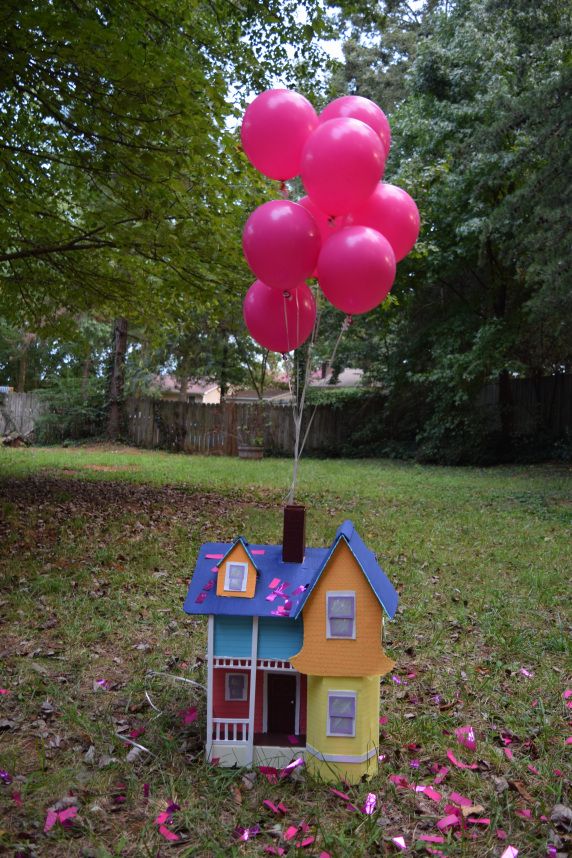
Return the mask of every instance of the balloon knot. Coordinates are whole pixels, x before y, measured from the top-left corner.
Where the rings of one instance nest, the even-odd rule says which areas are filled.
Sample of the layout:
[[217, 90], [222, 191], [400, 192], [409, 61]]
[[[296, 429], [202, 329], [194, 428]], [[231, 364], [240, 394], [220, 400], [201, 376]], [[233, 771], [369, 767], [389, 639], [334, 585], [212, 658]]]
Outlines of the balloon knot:
[[280, 189], [280, 194], [282, 198], [287, 199], [289, 196], [289, 190], [287, 186], [285, 181], [281, 181], [279, 191]]
[[288, 290], [284, 290], [286, 291], [283, 291], [283, 296], [285, 299], [289, 299], [292, 297], [290, 292]]
[[337, 216], [331, 215], [329, 216], [328, 217], [328, 226], [331, 228], [335, 227], [336, 217]]
[[352, 316], [348, 314], [345, 318], [342, 325], [342, 330], [346, 332], [353, 322], [353, 320]]

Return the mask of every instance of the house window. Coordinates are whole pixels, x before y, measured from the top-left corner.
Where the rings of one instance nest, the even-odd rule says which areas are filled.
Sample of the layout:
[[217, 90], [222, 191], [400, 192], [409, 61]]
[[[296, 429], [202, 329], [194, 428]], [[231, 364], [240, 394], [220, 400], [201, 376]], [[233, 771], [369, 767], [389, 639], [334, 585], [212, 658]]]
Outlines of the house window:
[[247, 581], [248, 565], [244, 563], [229, 562], [226, 564], [225, 587], [225, 591], [238, 592], [244, 592], [246, 589]]
[[245, 673], [227, 673], [225, 677], [225, 701], [247, 701], [247, 691], [248, 675]]
[[327, 638], [342, 638], [355, 639], [356, 635], [355, 610], [355, 592], [339, 592], [328, 592], [326, 596], [327, 600]]
[[327, 736], [342, 736], [355, 737], [356, 709], [356, 692], [348, 691], [333, 691], [328, 694], [328, 709]]

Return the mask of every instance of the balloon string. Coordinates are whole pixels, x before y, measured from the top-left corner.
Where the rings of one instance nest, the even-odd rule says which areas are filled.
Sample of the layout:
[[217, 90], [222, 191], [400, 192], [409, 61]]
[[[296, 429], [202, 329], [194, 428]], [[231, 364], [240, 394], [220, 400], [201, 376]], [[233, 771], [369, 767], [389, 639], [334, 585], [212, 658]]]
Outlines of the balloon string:
[[[349, 328], [352, 323], [352, 317], [348, 314], [344, 319], [330, 358], [327, 363], [327, 366], [332, 366], [337, 352], [337, 350], [343, 335]], [[301, 456], [305, 446], [313, 420], [318, 408], [318, 404], [316, 404], [310, 417], [300, 446], [299, 456]]]

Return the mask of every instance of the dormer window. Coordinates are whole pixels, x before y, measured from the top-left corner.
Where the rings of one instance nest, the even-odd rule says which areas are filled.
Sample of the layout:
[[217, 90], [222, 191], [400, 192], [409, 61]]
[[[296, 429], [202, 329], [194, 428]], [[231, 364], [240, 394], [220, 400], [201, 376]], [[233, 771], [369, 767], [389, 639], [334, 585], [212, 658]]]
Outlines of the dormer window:
[[331, 591], [326, 593], [327, 607], [327, 624], [326, 635], [328, 639], [356, 639], [355, 604], [355, 592], [345, 591]]
[[226, 565], [225, 580], [225, 590], [231, 592], [246, 592], [248, 573], [248, 564], [229, 561]]

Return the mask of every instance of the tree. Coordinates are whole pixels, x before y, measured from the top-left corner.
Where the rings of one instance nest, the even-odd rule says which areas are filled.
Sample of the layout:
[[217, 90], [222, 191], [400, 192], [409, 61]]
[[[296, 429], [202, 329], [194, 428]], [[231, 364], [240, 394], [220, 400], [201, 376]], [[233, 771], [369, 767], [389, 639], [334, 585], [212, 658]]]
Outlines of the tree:
[[[422, 236], [412, 255], [399, 266], [394, 294], [398, 302], [384, 319], [380, 332], [390, 327], [392, 344], [385, 369], [393, 403], [418, 402], [415, 430], [422, 455], [431, 458], [448, 456], [451, 461], [484, 456], [511, 457], [513, 434], [509, 379], [515, 375], [548, 374], [571, 368], [572, 344], [568, 331], [572, 315], [572, 250], [566, 237], [569, 221], [569, 189], [565, 177], [570, 176], [572, 108], [570, 98], [572, 74], [569, 58], [571, 7], [569, 0], [552, 0], [536, 5], [527, 0], [458, 0], [424, 5], [416, 17], [417, 45], [405, 63], [406, 96], [396, 100], [392, 115], [393, 143], [385, 178], [406, 188], [418, 202], [423, 222]], [[366, 81], [371, 95], [382, 103], [390, 69], [380, 53], [379, 92], [375, 92], [376, 69], [371, 56], [362, 55], [363, 66], [351, 69], [355, 82]], [[500, 382], [499, 432], [493, 440], [489, 418], [476, 405], [479, 389], [490, 379]], [[381, 4], [395, 29], [409, 30], [407, 3]]]
[[[74, 313], [96, 310], [103, 318], [126, 316], [133, 322], [155, 327], [184, 315], [190, 301], [204, 309], [218, 306], [221, 286], [236, 290], [246, 275], [240, 256], [240, 229], [244, 214], [264, 196], [267, 184], [249, 172], [230, 125], [243, 95], [266, 86], [272, 75], [280, 74], [287, 85], [311, 81], [323, 58], [311, 38], [328, 27], [318, 0], [241, 6], [221, 2], [197, 3], [192, 0], [117, 0], [96, 4], [86, 0], [7, 0], [0, 13], [0, 49], [4, 58], [0, 79], [0, 168], [4, 179], [0, 188], [0, 313], [16, 324], [28, 323], [32, 330], [49, 327], [64, 308]], [[295, 11], [305, 10], [305, 22]]]

